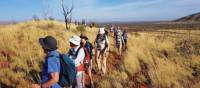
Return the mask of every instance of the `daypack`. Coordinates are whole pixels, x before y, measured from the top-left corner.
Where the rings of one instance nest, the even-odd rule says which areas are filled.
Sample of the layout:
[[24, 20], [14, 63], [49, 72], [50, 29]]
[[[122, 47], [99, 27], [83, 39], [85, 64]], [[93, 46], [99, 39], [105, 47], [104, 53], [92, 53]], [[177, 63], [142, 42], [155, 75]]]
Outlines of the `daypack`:
[[117, 42], [123, 41], [122, 40], [122, 35], [120, 31], [118, 29], [115, 34], [115, 38]]
[[66, 55], [61, 55], [60, 53], [60, 61], [61, 67], [60, 71], [59, 80], [58, 84], [62, 87], [66, 87], [67, 86], [68, 87], [72, 85], [76, 82], [76, 74], [77, 72], [76, 67], [73, 61], [74, 60], [72, 60]]
[[122, 36], [123, 36], [124, 39], [128, 39], [128, 37], [127, 32], [123, 32]]
[[105, 48], [108, 47], [108, 42], [107, 44], [106, 37], [108, 35], [105, 34], [101, 36], [99, 33], [96, 38], [97, 48], [101, 48], [101, 47], [100, 43], [104, 41], [105, 39]]
[[77, 57], [80, 50], [82, 48], [84, 49], [85, 55], [83, 62], [83, 66], [80, 68], [78, 68], [78, 71], [84, 71], [88, 69], [90, 65], [90, 57], [89, 53], [85, 47], [81, 47], [80, 46], [76, 52], [76, 57]]
[[[86, 48], [90, 56], [90, 58], [91, 60], [93, 56], [93, 52], [92, 51], [94, 47], [93, 46], [88, 40], [86, 43]], [[88, 50], [87, 46], [88, 48], [88, 45], [90, 50]]]

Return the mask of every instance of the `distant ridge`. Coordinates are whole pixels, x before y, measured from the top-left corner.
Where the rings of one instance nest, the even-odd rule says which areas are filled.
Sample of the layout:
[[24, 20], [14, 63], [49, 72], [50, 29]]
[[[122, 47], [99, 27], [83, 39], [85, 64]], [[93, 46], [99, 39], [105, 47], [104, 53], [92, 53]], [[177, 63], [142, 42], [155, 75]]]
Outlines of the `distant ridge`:
[[180, 18], [175, 20], [175, 22], [200, 22], [200, 12], [198, 13], [197, 13], [187, 16]]
[[3, 25], [17, 23], [14, 21], [0, 21], [0, 25]]

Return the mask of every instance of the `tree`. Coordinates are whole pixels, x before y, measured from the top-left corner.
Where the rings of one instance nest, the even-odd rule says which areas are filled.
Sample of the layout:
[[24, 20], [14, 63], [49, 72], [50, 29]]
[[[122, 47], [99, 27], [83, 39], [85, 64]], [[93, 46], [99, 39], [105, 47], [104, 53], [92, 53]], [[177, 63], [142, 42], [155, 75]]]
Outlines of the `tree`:
[[39, 21], [40, 19], [37, 15], [33, 15], [33, 17], [32, 17], [34, 21]]
[[85, 26], [86, 24], [85, 20], [83, 19], [81, 24]]
[[47, 0], [43, 0], [42, 4], [43, 4], [42, 10], [43, 16], [45, 20], [48, 20], [50, 11], [49, 7], [50, 9], [50, 6]]
[[73, 2], [72, 0], [72, 5], [70, 9], [67, 7], [65, 7], [64, 2], [64, 0], [61, 0], [61, 4], [63, 12], [63, 13], [65, 20], [66, 29], [69, 30], [70, 28], [70, 24], [72, 20], [72, 12], [74, 8]]
[[53, 21], [56, 19], [51, 16], [47, 18], [50, 20]]

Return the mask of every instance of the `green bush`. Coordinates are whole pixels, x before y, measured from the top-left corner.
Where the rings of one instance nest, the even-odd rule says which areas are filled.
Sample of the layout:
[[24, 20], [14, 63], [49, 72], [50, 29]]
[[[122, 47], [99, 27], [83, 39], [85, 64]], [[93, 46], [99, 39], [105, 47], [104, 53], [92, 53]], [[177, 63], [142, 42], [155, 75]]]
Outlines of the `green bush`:
[[85, 32], [86, 30], [85, 26], [83, 25], [78, 26], [76, 27], [77, 31], [81, 32]]

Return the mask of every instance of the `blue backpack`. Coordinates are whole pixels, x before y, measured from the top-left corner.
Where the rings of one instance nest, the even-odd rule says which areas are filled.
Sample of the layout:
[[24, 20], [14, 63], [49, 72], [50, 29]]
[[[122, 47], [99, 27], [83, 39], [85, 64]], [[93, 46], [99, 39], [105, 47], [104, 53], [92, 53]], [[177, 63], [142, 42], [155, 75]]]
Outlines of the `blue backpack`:
[[62, 87], [66, 87], [67, 85], [67, 87], [71, 86], [76, 83], [76, 73], [77, 73], [75, 65], [73, 61], [66, 55], [60, 55], [60, 59], [61, 69], [60, 71], [59, 80], [58, 84]]

